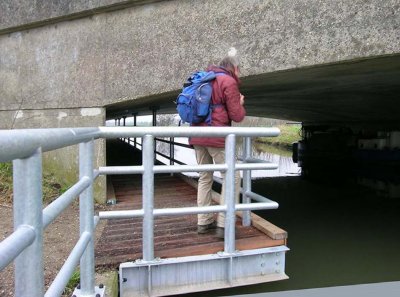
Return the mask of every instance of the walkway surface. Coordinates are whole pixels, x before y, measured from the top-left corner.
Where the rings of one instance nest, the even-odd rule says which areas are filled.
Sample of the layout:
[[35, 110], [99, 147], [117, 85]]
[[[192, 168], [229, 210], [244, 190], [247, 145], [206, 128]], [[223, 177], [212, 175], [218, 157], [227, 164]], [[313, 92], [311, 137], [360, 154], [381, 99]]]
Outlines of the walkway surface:
[[[186, 215], [184, 216], [167, 216], [155, 218], [154, 235], [154, 249], [155, 257], [163, 258], [217, 253], [224, 250], [224, 240], [216, 237], [214, 233], [197, 235], [197, 215]], [[101, 237], [98, 242], [95, 250], [96, 266], [100, 267], [117, 268], [121, 262], [133, 261], [142, 257], [142, 218], [120, 219], [108, 220]], [[185, 207], [196, 206], [196, 189], [177, 176], [163, 175], [155, 175], [155, 208]], [[109, 176], [114, 188], [117, 204], [110, 206], [107, 210], [126, 210], [142, 208], [142, 175]], [[241, 227], [241, 219], [238, 218], [236, 224], [236, 248], [240, 250], [261, 248], [282, 245], [286, 244], [284, 239], [273, 239], [253, 227]]]

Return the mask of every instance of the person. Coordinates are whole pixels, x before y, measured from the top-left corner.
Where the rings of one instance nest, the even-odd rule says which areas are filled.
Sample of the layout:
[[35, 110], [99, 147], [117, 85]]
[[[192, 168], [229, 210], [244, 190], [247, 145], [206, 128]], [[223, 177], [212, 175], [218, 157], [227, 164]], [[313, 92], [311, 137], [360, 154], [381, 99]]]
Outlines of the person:
[[[218, 66], [211, 66], [206, 70], [226, 74], [224, 75], [217, 75], [216, 79], [212, 82], [212, 103], [211, 126], [231, 126], [231, 122], [241, 122], [244, 118], [246, 114], [244, 106], [244, 97], [239, 90], [239, 65], [237, 57], [229, 55], [220, 61]], [[225, 138], [201, 137], [191, 137], [188, 143], [195, 148], [196, 159], [198, 164], [220, 164], [225, 163]], [[217, 237], [224, 238], [224, 233], [225, 213], [219, 213], [216, 222], [212, 213], [198, 214], [198, 221], [197, 232], [200, 234], [208, 233], [215, 229]], [[213, 172], [200, 172], [198, 184], [197, 201], [198, 206], [210, 206], [213, 180]], [[240, 174], [236, 170], [235, 177], [235, 194], [236, 204], [239, 200], [240, 182]], [[222, 188], [220, 204], [224, 204], [225, 181]], [[208, 126], [207, 122], [193, 125], [194, 126]], [[225, 180], [225, 173], [221, 171], [221, 177]]]

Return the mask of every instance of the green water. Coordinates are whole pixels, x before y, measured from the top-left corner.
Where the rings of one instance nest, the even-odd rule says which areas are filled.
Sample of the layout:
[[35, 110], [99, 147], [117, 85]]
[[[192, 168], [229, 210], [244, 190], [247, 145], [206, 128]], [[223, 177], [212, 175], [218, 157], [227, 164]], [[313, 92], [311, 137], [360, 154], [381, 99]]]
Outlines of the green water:
[[[316, 183], [304, 180], [300, 176], [288, 177], [265, 178], [253, 181], [253, 191], [277, 201], [280, 205], [279, 209], [260, 212], [258, 214], [274, 224], [288, 231], [288, 246], [290, 250], [286, 255], [286, 273], [290, 278], [283, 281], [226, 289], [190, 294], [184, 295], [189, 297], [212, 296], [225, 296], [291, 290], [394, 281], [400, 281], [400, 199], [379, 197], [375, 192], [352, 182], [345, 181], [338, 178], [334, 181], [322, 183]], [[260, 151], [266, 148], [255, 147]], [[276, 151], [274, 153], [283, 154]]]

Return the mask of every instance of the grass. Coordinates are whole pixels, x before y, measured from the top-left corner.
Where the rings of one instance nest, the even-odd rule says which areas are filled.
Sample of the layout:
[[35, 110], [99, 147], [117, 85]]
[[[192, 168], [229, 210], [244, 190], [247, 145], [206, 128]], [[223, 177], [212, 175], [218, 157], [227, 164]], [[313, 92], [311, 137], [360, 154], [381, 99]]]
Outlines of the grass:
[[[12, 165], [11, 161], [6, 163], [0, 163], [0, 204], [4, 204], [8, 205], [12, 204], [13, 193], [12, 172]], [[56, 198], [66, 191], [67, 186], [61, 182], [57, 181], [53, 175], [49, 173], [44, 173], [43, 176], [42, 188], [43, 196], [43, 203], [47, 204], [51, 202]]]
[[293, 143], [298, 141], [301, 140], [301, 125], [279, 125], [278, 128], [280, 129], [281, 133], [278, 137], [258, 137], [255, 142], [266, 143], [272, 145], [279, 146], [285, 148], [291, 149]]
[[12, 201], [12, 168], [11, 163], [0, 163], [0, 203], [5, 204], [10, 204]]
[[73, 273], [66, 286], [63, 293], [63, 296], [69, 296], [72, 294], [79, 283], [80, 281], [80, 272], [79, 270], [75, 270]]

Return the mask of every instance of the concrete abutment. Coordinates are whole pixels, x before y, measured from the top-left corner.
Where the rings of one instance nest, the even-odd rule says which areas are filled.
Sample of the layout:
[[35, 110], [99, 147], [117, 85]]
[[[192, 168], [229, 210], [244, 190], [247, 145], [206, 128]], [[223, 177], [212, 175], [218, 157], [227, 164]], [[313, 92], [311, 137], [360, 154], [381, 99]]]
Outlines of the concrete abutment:
[[[87, 127], [92, 127], [103, 126], [105, 122], [105, 112], [104, 108], [76, 108], [74, 109], [57, 109], [35, 110], [0, 111], [0, 128], [5, 129], [58, 128]], [[69, 186], [73, 184], [78, 180], [79, 174], [79, 155], [78, 144], [72, 146], [43, 153], [43, 171], [49, 174], [53, 174], [62, 185]], [[99, 176], [95, 182], [94, 187], [94, 197], [97, 203], [105, 203], [106, 197], [106, 186], [105, 177]], [[94, 167], [105, 166], [105, 140], [99, 139], [95, 141]]]

